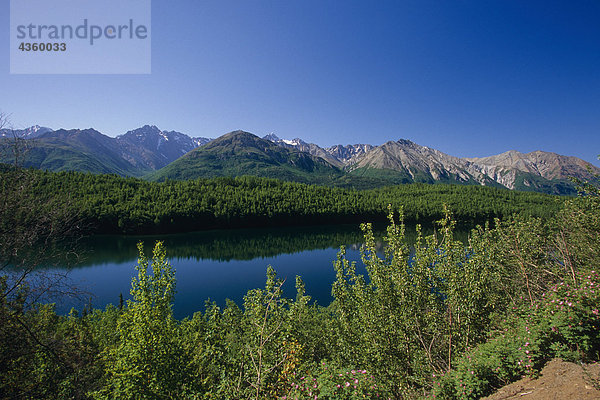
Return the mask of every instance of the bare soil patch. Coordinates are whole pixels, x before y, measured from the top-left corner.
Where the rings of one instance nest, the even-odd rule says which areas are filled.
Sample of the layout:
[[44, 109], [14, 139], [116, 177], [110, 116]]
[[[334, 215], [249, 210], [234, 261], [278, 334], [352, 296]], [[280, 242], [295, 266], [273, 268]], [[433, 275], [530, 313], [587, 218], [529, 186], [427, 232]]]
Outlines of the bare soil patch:
[[581, 365], [556, 359], [550, 362], [542, 369], [540, 377], [536, 379], [525, 378], [502, 388], [498, 392], [484, 399], [491, 400], [511, 400], [515, 399], [530, 400], [557, 400], [568, 399], [587, 400], [600, 399], [600, 363]]

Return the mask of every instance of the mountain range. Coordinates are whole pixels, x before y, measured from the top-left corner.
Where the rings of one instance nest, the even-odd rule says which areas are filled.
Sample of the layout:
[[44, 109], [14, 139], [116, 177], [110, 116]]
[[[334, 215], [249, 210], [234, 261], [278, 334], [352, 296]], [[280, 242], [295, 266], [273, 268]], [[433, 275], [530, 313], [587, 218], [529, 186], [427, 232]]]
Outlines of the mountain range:
[[[20, 143], [25, 147], [26, 155], [22, 166], [57, 171], [71, 170], [96, 173], [112, 173], [120, 175], [141, 177], [150, 172], [162, 168], [197, 147], [208, 143], [211, 139], [200, 137], [193, 138], [185, 134], [173, 131], [162, 131], [155, 126], [146, 125], [113, 138], [92, 129], [53, 130], [49, 128], [37, 126], [21, 130], [12, 130], [4, 129], [0, 131], [0, 137], [4, 138], [5, 146], [15, 138], [29, 139]], [[10, 154], [4, 154], [1, 161], [10, 162]]]
[[314, 184], [362, 188], [417, 182], [484, 185], [557, 194], [572, 194], [576, 192], [570, 178], [589, 180], [600, 174], [600, 169], [578, 158], [540, 151], [523, 153], [513, 150], [494, 156], [473, 158], [460, 158], [402, 139], [377, 146], [368, 144], [340, 145], [324, 148], [297, 138], [288, 141], [271, 134], [261, 138], [245, 131], [234, 131], [213, 140], [203, 137], [192, 137], [180, 132], [161, 130], [155, 126], [146, 125], [113, 138], [92, 129], [54, 130], [45, 127], [35, 126], [21, 130], [0, 130], [4, 150], [1, 161], [11, 162], [11, 153], [6, 151], [14, 138], [23, 138], [19, 145], [25, 145], [23, 166], [57, 171], [72, 170], [96, 173], [111, 173], [160, 181], [168, 179], [192, 179], [203, 177], [253, 175]]

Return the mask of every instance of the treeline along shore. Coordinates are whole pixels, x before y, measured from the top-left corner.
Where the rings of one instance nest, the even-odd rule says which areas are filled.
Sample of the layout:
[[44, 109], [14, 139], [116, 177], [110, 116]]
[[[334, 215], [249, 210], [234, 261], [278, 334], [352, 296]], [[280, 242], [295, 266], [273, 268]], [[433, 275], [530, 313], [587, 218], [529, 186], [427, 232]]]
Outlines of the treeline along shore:
[[135, 178], [74, 172], [53, 172], [5, 167], [0, 171], [1, 190], [19, 191], [20, 195], [33, 199], [30, 207], [23, 208], [22, 222], [44, 213], [55, 204], [67, 207], [88, 234], [150, 234], [184, 232], [213, 229], [243, 228], [277, 226], [291, 226], [385, 221], [387, 206], [397, 209], [403, 207], [406, 223], [428, 223], [442, 218], [444, 203], [452, 210], [459, 224], [471, 226], [498, 218], [506, 217], [518, 212], [525, 215], [546, 218], [556, 213], [562, 201], [559, 197], [530, 192], [522, 192], [481, 186], [409, 184], [366, 190], [346, 189], [312, 185], [249, 176], [200, 179], [182, 181], [150, 182]]

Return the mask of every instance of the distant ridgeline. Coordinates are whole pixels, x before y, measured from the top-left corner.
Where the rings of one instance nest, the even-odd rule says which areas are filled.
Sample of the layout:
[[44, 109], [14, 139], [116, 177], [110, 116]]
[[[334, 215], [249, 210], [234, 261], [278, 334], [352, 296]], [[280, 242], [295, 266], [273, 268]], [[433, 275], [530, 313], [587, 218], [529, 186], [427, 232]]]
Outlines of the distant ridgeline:
[[410, 184], [365, 190], [335, 188], [248, 176], [233, 178], [203, 178], [181, 181], [150, 182], [135, 178], [74, 172], [52, 172], [30, 169], [17, 169], [4, 166], [0, 171], [0, 190], [13, 192], [18, 185], [20, 198], [14, 201], [28, 201], [30, 206], [19, 219], [25, 224], [34, 222], [37, 217], [45, 214], [47, 205], [61, 203], [72, 210], [88, 233], [129, 233], [144, 234], [191, 231], [221, 228], [310, 225], [385, 221], [388, 203], [396, 210], [403, 206], [406, 223], [420, 222], [427, 223], [443, 218], [443, 205], [447, 204], [459, 222], [471, 225], [518, 212], [548, 218], [558, 210], [562, 201], [559, 197], [531, 192], [523, 192], [480, 186]]

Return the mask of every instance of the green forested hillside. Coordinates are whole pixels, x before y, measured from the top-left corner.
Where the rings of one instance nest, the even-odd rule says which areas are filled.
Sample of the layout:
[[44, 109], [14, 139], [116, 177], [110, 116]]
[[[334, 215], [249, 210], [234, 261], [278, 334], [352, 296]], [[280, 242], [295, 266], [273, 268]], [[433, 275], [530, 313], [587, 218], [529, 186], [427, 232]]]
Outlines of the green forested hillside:
[[[337, 223], [357, 223], [365, 221], [384, 221], [388, 203], [397, 210], [402, 205], [408, 222], [430, 222], [442, 216], [444, 203], [452, 208], [458, 221], [470, 225], [519, 212], [529, 215], [548, 217], [555, 213], [560, 203], [559, 198], [547, 195], [476, 186], [412, 184], [365, 190], [334, 188], [254, 177], [200, 179], [185, 181], [148, 182], [140, 179], [69, 172], [54, 173], [34, 170], [13, 170], [9, 168], [1, 174], [3, 190], [12, 191], [16, 185], [23, 185], [32, 198], [62, 200], [79, 219], [89, 232], [114, 233], [146, 233], [179, 232], [219, 228], [298, 225]], [[31, 215], [23, 216], [24, 220], [43, 214], [44, 210], [31, 208]], [[37, 207], [43, 207], [45, 202], [39, 201]]]
[[163, 181], [167, 179], [181, 180], [225, 176], [232, 176], [251, 175], [306, 183], [327, 184], [342, 176], [343, 172], [322, 159], [300, 151], [285, 148], [246, 132], [240, 131], [234, 131], [210, 142], [206, 145], [194, 150], [165, 167], [147, 176], [150, 181]]
[[520, 172], [515, 175], [514, 190], [538, 192], [562, 195], [577, 195], [577, 190], [576, 185], [571, 181], [564, 179], [545, 179], [530, 173]]

